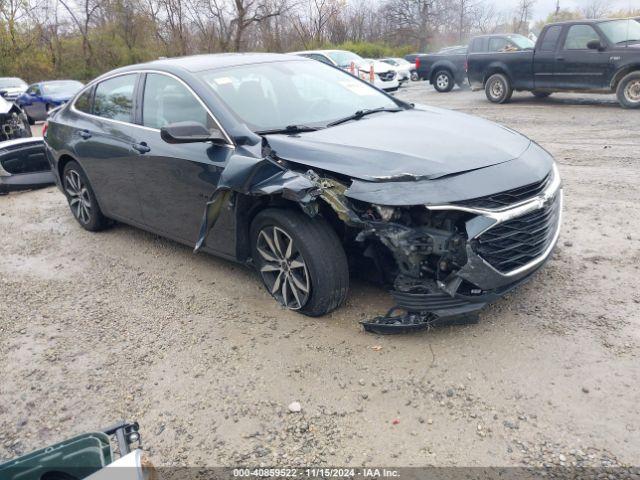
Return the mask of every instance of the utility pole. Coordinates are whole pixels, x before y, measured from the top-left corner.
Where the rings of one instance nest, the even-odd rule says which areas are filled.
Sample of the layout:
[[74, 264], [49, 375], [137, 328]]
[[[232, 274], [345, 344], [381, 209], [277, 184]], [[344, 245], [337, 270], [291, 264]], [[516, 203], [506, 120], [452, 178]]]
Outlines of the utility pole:
[[560, 8], [560, 0], [557, 0], [556, 4], [555, 17], [557, 18], [559, 14]]

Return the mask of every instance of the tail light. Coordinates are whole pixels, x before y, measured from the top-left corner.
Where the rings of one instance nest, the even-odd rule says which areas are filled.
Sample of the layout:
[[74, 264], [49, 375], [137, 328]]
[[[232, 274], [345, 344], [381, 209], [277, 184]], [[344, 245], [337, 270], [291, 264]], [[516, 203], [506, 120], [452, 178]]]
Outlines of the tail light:
[[419, 69], [421, 61], [420, 63], [420, 57], [416, 57], [415, 61], [415, 65], [416, 69]]
[[48, 121], [45, 121], [45, 122], [42, 129], [42, 135], [45, 139], [46, 138], [46, 134], [48, 129]]

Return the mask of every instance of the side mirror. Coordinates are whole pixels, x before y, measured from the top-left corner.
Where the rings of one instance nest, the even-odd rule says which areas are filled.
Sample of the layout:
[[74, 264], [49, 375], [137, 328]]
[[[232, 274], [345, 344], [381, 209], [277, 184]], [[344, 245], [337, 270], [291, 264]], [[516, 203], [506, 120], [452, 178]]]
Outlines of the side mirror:
[[8, 92], [5, 90], [0, 90], [0, 97], [4, 98]]
[[599, 50], [599, 51], [604, 49], [603, 45], [601, 44], [600, 40], [592, 40], [587, 43], [587, 48], [590, 49], [595, 50]]
[[192, 143], [203, 142], [226, 143], [226, 139], [218, 129], [212, 131], [208, 130], [205, 126], [198, 122], [189, 121], [178, 122], [162, 127], [160, 132], [161, 137], [164, 141], [171, 144]]

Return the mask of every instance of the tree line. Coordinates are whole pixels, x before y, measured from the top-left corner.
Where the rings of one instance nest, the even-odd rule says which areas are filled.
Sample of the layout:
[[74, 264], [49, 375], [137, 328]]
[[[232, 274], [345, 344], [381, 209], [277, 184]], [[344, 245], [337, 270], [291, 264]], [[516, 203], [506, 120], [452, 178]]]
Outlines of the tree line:
[[[514, 0], [514, 8], [500, 11], [488, 0], [326, 0], [0, 0], [0, 76], [19, 76], [28, 81], [59, 78], [89, 79], [119, 66], [165, 57], [202, 53], [256, 51], [282, 52], [323, 47], [337, 47], [352, 50], [366, 57], [377, 57], [431, 51], [445, 45], [464, 44], [473, 34], [498, 32], [529, 33], [535, 0]], [[580, 11], [562, 10], [559, 5], [549, 19], [611, 15], [606, 0], [592, 0]], [[619, 12], [626, 16], [634, 12]]]

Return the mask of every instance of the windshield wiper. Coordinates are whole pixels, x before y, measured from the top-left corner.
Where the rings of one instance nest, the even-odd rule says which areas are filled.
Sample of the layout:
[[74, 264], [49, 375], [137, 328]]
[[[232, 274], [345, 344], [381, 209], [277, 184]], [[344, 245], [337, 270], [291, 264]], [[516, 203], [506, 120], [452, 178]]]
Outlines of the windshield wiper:
[[359, 110], [353, 114], [348, 116], [331, 122], [327, 124], [327, 127], [330, 127], [344, 123], [351, 120], [358, 120], [362, 118], [367, 115], [380, 112], [398, 112], [404, 110], [401, 108], [395, 108], [382, 107], [378, 108]]
[[263, 130], [254, 132], [260, 135], [271, 134], [293, 134], [297, 133], [310, 132], [319, 130], [319, 127], [314, 127], [303, 125], [289, 125], [283, 128]]

